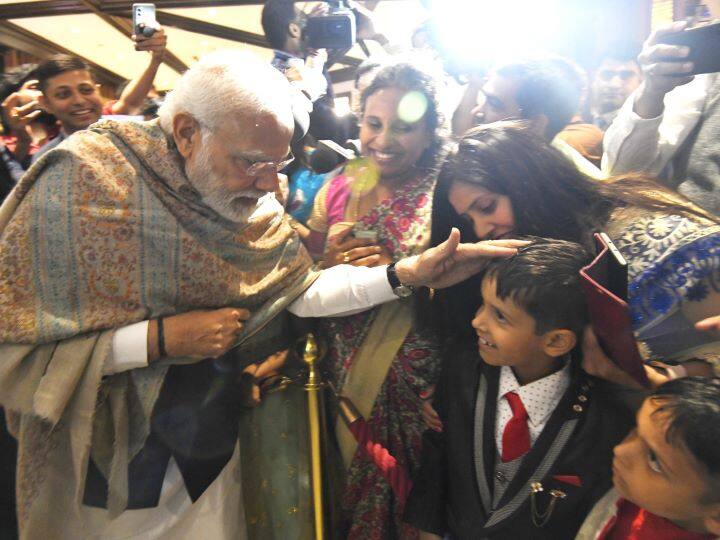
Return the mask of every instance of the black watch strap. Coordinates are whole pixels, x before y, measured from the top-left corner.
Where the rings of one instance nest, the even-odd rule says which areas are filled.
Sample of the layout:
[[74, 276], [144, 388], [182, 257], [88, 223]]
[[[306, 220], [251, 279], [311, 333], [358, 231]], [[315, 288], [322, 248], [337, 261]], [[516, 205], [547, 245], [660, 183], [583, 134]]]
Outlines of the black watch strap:
[[390, 285], [392, 289], [395, 289], [403, 285], [402, 284], [397, 276], [395, 267], [396, 263], [392, 261], [387, 267], [387, 278]]

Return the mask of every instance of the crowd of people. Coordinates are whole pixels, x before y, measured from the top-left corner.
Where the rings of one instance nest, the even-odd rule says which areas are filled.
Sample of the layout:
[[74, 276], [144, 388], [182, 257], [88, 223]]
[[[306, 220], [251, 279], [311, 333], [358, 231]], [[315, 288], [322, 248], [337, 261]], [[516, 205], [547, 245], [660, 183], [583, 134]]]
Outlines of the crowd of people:
[[[237, 50], [216, 52], [197, 60], [165, 96], [152, 87], [168, 41], [163, 30], [134, 38], [137, 50], [149, 52], [147, 68], [106, 102], [89, 67], [77, 57], [61, 55], [3, 73], [0, 197], [0, 404], [4, 410], [0, 531], [20, 538], [269, 539], [315, 537], [302, 356], [299, 350], [309, 332], [317, 337], [326, 392], [323, 431], [325, 537], [353, 539], [707, 539], [720, 537], [720, 153], [715, 137], [720, 121], [718, 74], [694, 75], [686, 47], [663, 44], [663, 36], [685, 29], [686, 21], [655, 31], [641, 47], [619, 42], [607, 47], [588, 76], [572, 59], [540, 53], [502, 62], [487, 72], [466, 74], [456, 100], [447, 89], [459, 82], [443, 72], [441, 59], [418, 31], [411, 50], [397, 46], [376, 30], [372, 13], [357, 5], [358, 37], [379, 42], [384, 50], [357, 67], [352, 115], [336, 115], [329, 67], [340, 52], [309, 50], [302, 38], [308, 16], [289, 0], [266, 0], [261, 23], [275, 54], [271, 63]], [[605, 233], [627, 264], [627, 313], [644, 363], [642, 384], [597, 339], [582, 271], [597, 258], [596, 233]], [[712, 14], [720, 18], [720, 2], [707, 2]]]

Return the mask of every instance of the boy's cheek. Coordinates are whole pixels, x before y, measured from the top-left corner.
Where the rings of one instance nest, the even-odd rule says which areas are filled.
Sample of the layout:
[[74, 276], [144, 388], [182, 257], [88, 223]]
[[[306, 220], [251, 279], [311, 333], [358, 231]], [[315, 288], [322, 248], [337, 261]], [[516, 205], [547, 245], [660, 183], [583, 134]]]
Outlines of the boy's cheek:
[[682, 508], [683, 504], [678, 499], [678, 492], [661, 483], [646, 479], [639, 479], [635, 478], [628, 489], [629, 493], [622, 495], [626, 498], [638, 506], [654, 514], [667, 519], [681, 519], [685, 516]]

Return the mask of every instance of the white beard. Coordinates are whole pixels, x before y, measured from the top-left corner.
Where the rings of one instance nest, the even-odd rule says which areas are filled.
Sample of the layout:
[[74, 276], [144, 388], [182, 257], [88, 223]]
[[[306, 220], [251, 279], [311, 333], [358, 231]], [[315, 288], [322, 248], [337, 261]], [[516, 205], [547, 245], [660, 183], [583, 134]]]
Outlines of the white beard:
[[222, 217], [235, 223], [244, 224], [270, 213], [282, 213], [282, 208], [275, 198], [275, 194], [252, 189], [235, 192], [230, 192], [223, 188], [222, 182], [212, 170], [207, 144], [203, 147], [192, 165], [186, 165], [185, 172], [192, 186], [200, 193], [203, 203], [213, 210]]

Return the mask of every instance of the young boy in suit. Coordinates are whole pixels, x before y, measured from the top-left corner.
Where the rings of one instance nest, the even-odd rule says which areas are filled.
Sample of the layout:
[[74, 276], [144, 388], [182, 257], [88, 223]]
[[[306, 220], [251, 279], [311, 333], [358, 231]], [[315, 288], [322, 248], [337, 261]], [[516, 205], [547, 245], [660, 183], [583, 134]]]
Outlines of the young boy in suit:
[[490, 263], [482, 280], [482, 302], [471, 324], [478, 335], [477, 349], [446, 357], [434, 402], [443, 427], [425, 432], [421, 462], [405, 511], [405, 520], [421, 530], [421, 538], [478, 539], [572, 539], [589, 511], [610, 486], [611, 450], [630, 429], [630, 416], [612, 404], [596, 382], [580, 370], [579, 339], [589, 319], [578, 271], [591, 260], [579, 244], [563, 241], [538, 239], [511, 258]]
[[667, 382], [654, 391], [644, 402], [637, 414], [637, 428], [620, 444], [614, 448], [613, 481], [615, 488], [599, 501], [580, 530], [577, 540], [703, 540], [720, 537], [720, 379], [691, 377]]

